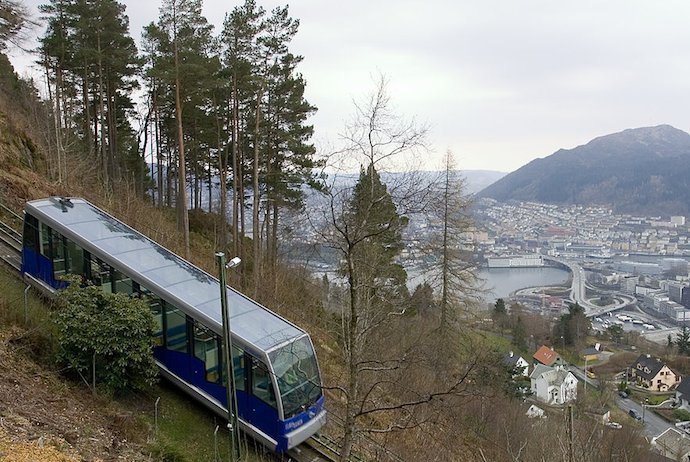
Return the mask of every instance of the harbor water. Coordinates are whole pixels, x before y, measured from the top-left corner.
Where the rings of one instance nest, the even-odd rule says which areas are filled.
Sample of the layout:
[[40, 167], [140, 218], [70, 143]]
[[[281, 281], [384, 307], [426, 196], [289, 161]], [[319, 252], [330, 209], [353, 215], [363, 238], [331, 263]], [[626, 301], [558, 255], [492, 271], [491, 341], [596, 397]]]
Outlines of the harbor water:
[[483, 268], [477, 273], [483, 282], [485, 291], [484, 298], [487, 303], [493, 304], [499, 298], [506, 298], [513, 292], [517, 290], [529, 287], [552, 286], [563, 286], [567, 284], [570, 276], [569, 272], [560, 268], [544, 266], [546, 267], [516, 268]]

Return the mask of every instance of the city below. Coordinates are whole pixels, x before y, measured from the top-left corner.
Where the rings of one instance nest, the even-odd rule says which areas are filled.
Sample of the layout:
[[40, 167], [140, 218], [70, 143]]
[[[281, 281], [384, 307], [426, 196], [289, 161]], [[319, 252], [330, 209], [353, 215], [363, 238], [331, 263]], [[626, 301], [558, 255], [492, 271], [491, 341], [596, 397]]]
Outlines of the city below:
[[[509, 268], [513, 269], [548, 266], [555, 266], [569, 270], [569, 287], [527, 287], [513, 292], [510, 298], [547, 314], [557, 316], [566, 311], [569, 303], [578, 303], [592, 320], [594, 330], [603, 330], [616, 323], [626, 330], [634, 330], [651, 340], [660, 343], [666, 342], [669, 334], [674, 338], [681, 325], [690, 319], [690, 279], [687, 274], [690, 257], [690, 230], [684, 216], [650, 217], [614, 214], [612, 210], [604, 207], [562, 206], [533, 203], [516, 203], [504, 204], [488, 199], [481, 199], [476, 209], [476, 230], [468, 235], [481, 261], [490, 271], [494, 268]], [[625, 310], [625, 314], [612, 312]]]

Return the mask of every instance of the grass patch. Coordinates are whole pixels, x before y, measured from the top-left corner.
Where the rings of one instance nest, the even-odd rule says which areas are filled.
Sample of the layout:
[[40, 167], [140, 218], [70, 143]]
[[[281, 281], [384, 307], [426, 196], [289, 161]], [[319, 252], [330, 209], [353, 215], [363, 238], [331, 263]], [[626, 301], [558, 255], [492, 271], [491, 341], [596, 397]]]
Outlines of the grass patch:
[[[142, 408], [139, 415], [150, 429], [151, 436], [148, 445], [150, 451], [157, 460], [168, 462], [181, 462], [229, 460], [229, 435], [225, 421], [183, 393], [166, 380], [161, 380], [160, 384], [145, 397], [140, 400], [139, 404]], [[258, 443], [243, 436], [241, 441], [243, 461], [252, 462], [267, 462], [275, 459]], [[158, 412], [158, 430], [156, 433], [155, 402], [157, 397], [160, 397]]]
[[49, 337], [52, 328], [49, 317], [49, 310], [46, 301], [38, 295], [35, 289], [31, 288], [25, 293], [26, 286], [16, 274], [4, 266], [0, 267], [0, 322], [4, 325], [20, 325], [27, 329], [37, 329], [45, 330]]
[[646, 398], [649, 405], [657, 405], [669, 399], [673, 396], [675, 395], [671, 394], [668, 394], [666, 395], [651, 395]]

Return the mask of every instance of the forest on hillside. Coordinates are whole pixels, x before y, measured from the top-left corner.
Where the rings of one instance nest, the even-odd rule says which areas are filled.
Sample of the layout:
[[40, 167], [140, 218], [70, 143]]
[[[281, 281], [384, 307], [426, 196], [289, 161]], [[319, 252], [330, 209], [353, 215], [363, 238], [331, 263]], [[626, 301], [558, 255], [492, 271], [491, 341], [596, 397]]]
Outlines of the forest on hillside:
[[[46, 27], [35, 55], [48, 81], [48, 100], [38, 101], [30, 83], [14, 78], [6, 85], [23, 86], [26, 100], [11, 102], [34, 124], [25, 158], [12, 160], [20, 175], [41, 175], [51, 193], [78, 191], [129, 221], [143, 222], [166, 238], [164, 218], [173, 215], [181, 245], [163, 243], [196, 263], [198, 251], [223, 250], [244, 261], [232, 285], [306, 329], [315, 341], [333, 434], [339, 445], [340, 460], [535, 460], [558, 461], [577, 452], [580, 461], [636, 460], [647, 452], [635, 427], [616, 432], [593, 425], [586, 410], [603, 406], [611, 396], [607, 389], [582, 400], [576, 421], [566, 426], [559, 409], [547, 420], [528, 420], [523, 398], [501, 358], [509, 348], [528, 348], [514, 342], [501, 325], [491, 326], [475, 307], [479, 285], [461, 234], [472, 227], [463, 183], [448, 152], [444, 172], [431, 183], [411, 172], [383, 182], [382, 172], [390, 160], [411, 152], [422, 158], [427, 151], [429, 130], [394, 112], [385, 77], [353, 106], [353, 114], [343, 128], [343, 145], [330, 153], [318, 153], [313, 144], [310, 117], [317, 109], [304, 98], [306, 82], [298, 70], [303, 58], [290, 52], [290, 42], [299, 29], [299, 19], [291, 17], [287, 6], [268, 11], [252, 0], [246, 0], [228, 11], [221, 31], [214, 31], [202, 13], [202, 0], [163, 0], [158, 19], [146, 26], [140, 47], [132, 39], [124, 6], [116, 0], [49, 0], [39, 8]], [[281, 220], [288, 209], [300, 214], [321, 244], [339, 254], [338, 280], [318, 279], [282, 259], [280, 249], [286, 231]], [[406, 246], [403, 235], [411, 213], [424, 214], [433, 228], [426, 251], [434, 257], [425, 282], [410, 291], [400, 257]], [[0, 44], [11, 47], [21, 29], [30, 19], [18, 0], [0, 0]], [[337, 190], [319, 173], [325, 159], [355, 161], [362, 166], [357, 182]], [[319, 193], [320, 205], [313, 210], [303, 209], [304, 194], [310, 187]], [[26, 187], [20, 199], [33, 199], [34, 190]], [[146, 95], [144, 107], [137, 106], [136, 94]], [[219, 178], [219, 192], [210, 185]]]

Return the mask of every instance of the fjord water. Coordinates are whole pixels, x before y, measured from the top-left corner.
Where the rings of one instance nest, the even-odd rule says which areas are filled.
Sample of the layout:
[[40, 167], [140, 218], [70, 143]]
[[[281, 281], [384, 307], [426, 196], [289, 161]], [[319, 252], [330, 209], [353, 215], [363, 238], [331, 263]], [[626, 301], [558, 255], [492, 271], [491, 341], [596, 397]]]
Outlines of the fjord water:
[[506, 298], [513, 292], [517, 290], [530, 287], [553, 286], [562, 286], [567, 284], [570, 275], [569, 272], [563, 269], [552, 267], [540, 267], [536, 268], [483, 268], [477, 273], [484, 283], [485, 292], [483, 297], [486, 302], [493, 304], [497, 298]]

